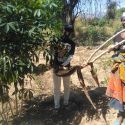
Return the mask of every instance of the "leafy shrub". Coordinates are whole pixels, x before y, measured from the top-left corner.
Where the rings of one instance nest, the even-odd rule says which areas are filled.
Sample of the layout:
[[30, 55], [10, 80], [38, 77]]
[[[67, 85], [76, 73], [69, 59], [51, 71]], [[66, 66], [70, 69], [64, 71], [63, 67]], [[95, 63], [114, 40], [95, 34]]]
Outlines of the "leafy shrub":
[[[34, 64], [33, 62], [37, 62], [39, 58], [37, 52], [40, 47], [45, 50], [46, 44], [48, 40], [53, 34], [51, 33], [56, 32], [57, 32], [61, 22], [58, 18], [57, 20], [57, 15], [60, 14], [59, 11], [60, 10], [56, 4], [57, 1], [53, 2], [53, 0], [34, 0], [19, 0], [21, 1], [15, 0], [8, 0], [0, 2], [0, 55], [0, 99], [2, 99], [5, 92], [8, 93], [8, 89], [9, 89], [8, 85], [13, 85], [14, 83], [15, 90], [14, 94], [20, 93], [19, 89], [19, 85], [24, 90], [24, 79], [25, 75], [27, 75], [33, 72]], [[30, 90], [30, 95], [32, 95], [31, 92]], [[25, 91], [20, 91], [23, 93]]]
[[91, 18], [93, 19], [88, 19], [88, 25], [92, 26], [96, 26], [103, 27], [105, 26], [107, 22], [105, 18]]
[[84, 33], [83, 34], [83, 38], [82, 36], [83, 40], [83, 43], [81, 44], [88, 45], [96, 45], [97, 43], [97, 42], [105, 40], [107, 38], [107, 34], [105, 33], [105, 29], [102, 27], [88, 26], [88, 27]]

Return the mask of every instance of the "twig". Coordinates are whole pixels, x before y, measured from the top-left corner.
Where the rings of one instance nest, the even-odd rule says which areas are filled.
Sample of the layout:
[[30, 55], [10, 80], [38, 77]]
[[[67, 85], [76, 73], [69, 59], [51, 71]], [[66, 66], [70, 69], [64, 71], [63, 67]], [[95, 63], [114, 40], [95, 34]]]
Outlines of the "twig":
[[[21, 100], [20, 111], [21, 109], [20, 114], [22, 110], [24, 97], [23, 98], [24, 94], [23, 92], [25, 91], [21, 91], [21, 96], [22, 96]], [[24, 83], [22, 86], [22, 90], [24, 90]]]
[[5, 120], [3, 115], [1, 111], [0, 110], [0, 114], [3, 121]]
[[13, 118], [14, 116], [14, 115], [12, 107], [10, 100], [10, 98], [8, 102], [12, 116]]
[[93, 63], [90, 64], [91, 70], [92, 71], [90, 71], [92, 76], [96, 83], [99, 88], [100, 85], [99, 80], [96, 72], [94, 68]]
[[91, 59], [95, 54], [97, 52], [105, 45], [111, 40], [121, 33], [125, 31], [125, 29], [122, 30], [111, 37], [105, 42], [97, 49], [93, 52], [87, 61], [87, 63], [89, 63]]
[[15, 95], [15, 101], [16, 111], [16, 115], [20, 114], [18, 112], [18, 101], [17, 92]]
[[4, 105], [2, 101], [1, 105], [2, 103], [2, 109], [1, 107], [2, 111], [2, 112], [4, 119], [6, 123], [6, 125], [8, 125], [8, 122], [7, 117], [4, 110]]

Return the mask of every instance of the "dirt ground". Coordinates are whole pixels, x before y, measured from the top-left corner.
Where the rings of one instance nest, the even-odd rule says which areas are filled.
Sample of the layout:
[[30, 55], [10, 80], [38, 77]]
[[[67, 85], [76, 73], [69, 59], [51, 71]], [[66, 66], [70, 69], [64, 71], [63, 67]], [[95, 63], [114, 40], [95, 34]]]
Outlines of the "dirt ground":
[[[42, 53], [40, 56], [40, 60], [37, 66], [39, 70], [37, 70], [36, 75], [38, 79], [34, 81], [32, 81], [32, 87], [35, 91], [34, 96], [34, 98], [30, 101], [25, 102], [24, 109], [19, 117], [15, 119], [14, 120], [12, 124], [15, 125], [92, 125], [113, 125], [113, 122], [116, 117], [117, 113], [115, 110], [111, 109], [107, 106], [108, 100], [108, 99], [105, 95], [106, 88], [107, 84], [107, 78], [110, 71], [110, 66], [111, 62], [110, 58], [112, 54], [113, 53], [107, 53], [107, 54], [103, 56], [94, 63], [95, 68], [96, 68], [100, 84], [100, 87], [97, 87], [97, 86], [91, 75], [90, 71], [90, 67], [85, 67], [82, 71], [83, 76], [90, 95], [97, 108], [96, 110], [94, 109], [85, 96], [81, 86], [80, 85], [75, 72], [71, 77], [71, 91], [70, 95], [69, 106], [65, 109], [62, 104], [63, 98], [63, 86], [61, 86], [62, 95], [61, 96], [61, 106], [60, 110], [58, 114], [55, 114], [53, 109], [54, 105], [53, 103], [52, 82], [52, 73], [51, 69], [49, 70], [44, 67], [45, 61], [42, 56]], [[75, 54], [72, 61], [72, 65], [80, 65], [84, 64], [91, 54], [97, 47], [77, 47], [76, 50]], [[105, 51], [106, 50], [100, 50], [98, 53]], [[46, 72], [43, 72], [43, 67]], [[34, 82], [38, 82], [35, 85]]]

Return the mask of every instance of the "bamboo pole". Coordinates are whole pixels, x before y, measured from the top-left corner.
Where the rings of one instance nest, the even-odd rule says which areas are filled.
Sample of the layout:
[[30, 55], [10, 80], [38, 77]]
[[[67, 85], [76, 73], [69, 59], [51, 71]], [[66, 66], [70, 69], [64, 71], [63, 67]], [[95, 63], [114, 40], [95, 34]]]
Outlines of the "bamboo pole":
[[[123, 44], [124, 42], [125, 44], [125, 40], [123, 40], [120, 42], [116, 45], [115, 45], [111, 48], [103, 52], [94, 59], [92, 60], [92, 64], [94, 62], [99, 58], [104, 55], [104, 54], [112, 50], [116, 47]], [[111, 49], [111, 50], [110, 50], [110, 49]]]
[[124, 42], [125, 44], [125, 40], [123, 40], [120, 42], [116, 45], [115, 45], [111, 48], [110, 48], [107, 50], [103, 52], [92, 60], [91, 62], [84, 64], [86, 65], [81, 66], [82, 68], [80, 69], [87, 67], [85, 66], [90, 66], [91, 68], [91, 72], [92, 76], [97, 84], [99, 88], [99, 82], [96, 72], [95, 73], [93, 64], [95, 61], [106, 53], [113, 50], [114, 48], [118, 46], [123, 44]]
[[[90, 97], [85, 85], [83, 75], [82, 77], [81, 69], [85, 68], [86, 66], [90, 65], [91, 69], [91, 73], [98, 86], [99, 86], [99, 83], [97, 75], [94, 70], [93, 62], [94, 62], [103, 55], [108, 52], [111, 51], [116, 47], [123, 44], [124, 42], [125, 44], [125, 40], [123, 40], [120, 42], [116, 45], [115, 45], [111, 48], [105, 51], [98, 56], [90, 62], [85, 64], [85, 65], [77, 67], [76, 70], [77, 68], [77, 75], [80, 83], [82, 87], [87, 98], [92, 105], [95, 110], [96, 108], [96, 107], [93, 102], [91, 98]], [[75, 69], [74, 72], [76, 71]]]
[[105, 45], [111, 40], [121, 33], [125, 31], [125, 29], [121, 30], [121, 31], [116, 33], [116, 34], [111, 37], [105, 42], [97, 49], [93, 52], [87, 61], [88, 64], [92, 58], [96, 53], [97, 52]]

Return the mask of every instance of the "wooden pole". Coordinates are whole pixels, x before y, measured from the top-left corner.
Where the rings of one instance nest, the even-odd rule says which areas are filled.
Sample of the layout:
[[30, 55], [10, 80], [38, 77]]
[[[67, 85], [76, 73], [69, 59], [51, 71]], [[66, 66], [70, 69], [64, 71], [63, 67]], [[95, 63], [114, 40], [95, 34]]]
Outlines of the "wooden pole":
[[97, 49], [93, 52], [87, 61], [87, 63], [89, 63], [91, 59], [96, 53], [97, 52], [105, 45], [111, 40], [121, 33], [125, 31], [125, 29], [122, 30], [111, 37], [105, 42]]
[[125, 40], [122, 40], [122, 41], [118, 43], [118, 44], [113, 46], [111, 49], [111, 50], [109, 49], [103, 52], [90, 62], [94, 63], [92, 62], [94, 62], [99, 58], [104, 55], [104, 54], [112, 50], [116, 47], [123, 44], [124, 42], [125, 44]]
[[96, 72], [94, 68], [93, 63], [90, 64], [91, 70], [92, 71], [90, 71], [92, 76], [96, 83], [99, 88], [100, 85], [99, 80]]

